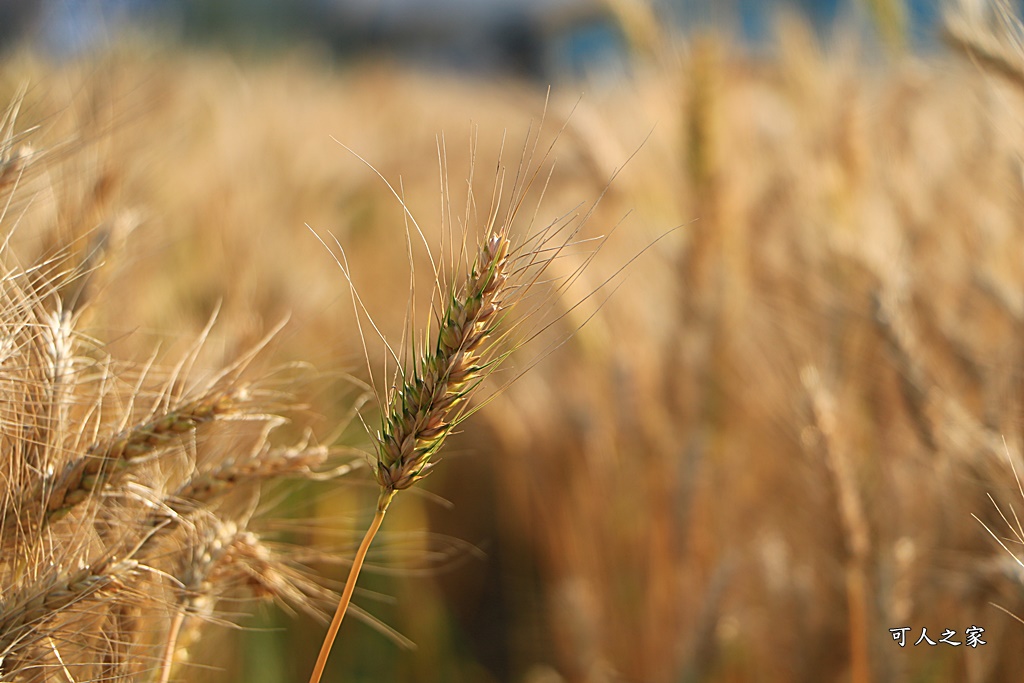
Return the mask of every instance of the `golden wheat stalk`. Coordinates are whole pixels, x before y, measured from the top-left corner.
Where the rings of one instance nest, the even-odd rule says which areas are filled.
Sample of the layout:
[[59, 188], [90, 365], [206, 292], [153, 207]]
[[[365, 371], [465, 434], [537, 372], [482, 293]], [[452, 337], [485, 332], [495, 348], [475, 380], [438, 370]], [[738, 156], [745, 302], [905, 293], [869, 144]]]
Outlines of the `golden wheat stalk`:
[[68, 514], [74, 507], [86, 500], [96, 491], [111, 483], [134, 464], [146, 459], [182, 435], [193, 432], [199, 425], [233, 412], [236, 398], [226, 393], [203, 398], [167, 412], [142, 424], [134, 426], [109, 439], [97, 442], [88, 448], [84, 456], [69, 463], [54, 482], [44, 482], [46, 506], [45, 522], [53, 522]]
[[435, 342], [416, 357], [411, 371], [401, 385], [392, 392], [382, 428], [376, 436], [377, 452], [374, 473], [380, 489], [375, 515], [355, 554], [338, 607], [327, 632], [309, 683], [319, 683], [335, 638], [350, 601], [369, 547], [396, 492], [410, 487], [429, 473], [434, 464], [434, 458], [450, 432], [460, 407], [487, 372], [493, 368], [484, 361], [481, 351], [485, 341], [495, 331], [508, 273], [510, 246], [506, 230], [498, 229], [491, 232], [481, 246], [463, 289], [449, 295]]
[[312, 479], [327, 479], [345, 475], [360, 465], [361, 461], [346, 463], [325, 472], [319, 471], [333, 451], [325, 446], [273, 447], [266, 446], [256, 457], [241, 462], [230, 460], [209, 471], [197, 475], [181, 486], [168, 501], [175, 511], [209, 503], [246, 483], [297, 477]]
[[20, 652], [26, 650], [50, 634], [48, 626], [60, 613], [85, 600], [102, 593], [117, 590], [123, 586], [138, 565], [136, 561], [128, 559], [114, 561], [108, 556], [89, 565], [71, 572], [59, 570], [30, 584], [19, 586], [15, 593], [0, 603], [0, 661], [17, 660]]
[[[134, 409], [150, 392], [145, 383], [156, 372], [149, 363], [135, 377], [107, 359], [90, 361], [84, 338], [73, 328], [77, 318], [56, 294], [72, 269], [61, 269], [54, 260], [48, 273], [36, 268], [25, 271], [0, 263], [0, 437], [5, 447], [0, 484], [0, 575], [4, 588], [0, 603], [0, 677], [4, 680], [150, 680], [167, 679], [186, 649], [174, 646], [183, 627], [212, 611], [227, 588], [240, 588], [259, 597], [283, 598], [305, 609], [315, 593], [277, 557], [264, 551], [246, 526], [259, 494], [259, 486], [235, 486], [293, 475], [311, 479], [345, 474], [345, 468], [320, 469], [333, 450], [302, 445], [292, 448], [270, 447], [267, 436], [284, 419], [255, 409], [269, 407], [241, 376], [253, 355], [244, 356], [197, 389], [186, 389], [192, 363], [205, 335], [160, 384], [154, 404], [141, 418]], [[237, 530], [234, 544], [218, 549], [202, 532], [211, 527]], [[242, 490], [228, 506], [210, 504], [233, 488]]]

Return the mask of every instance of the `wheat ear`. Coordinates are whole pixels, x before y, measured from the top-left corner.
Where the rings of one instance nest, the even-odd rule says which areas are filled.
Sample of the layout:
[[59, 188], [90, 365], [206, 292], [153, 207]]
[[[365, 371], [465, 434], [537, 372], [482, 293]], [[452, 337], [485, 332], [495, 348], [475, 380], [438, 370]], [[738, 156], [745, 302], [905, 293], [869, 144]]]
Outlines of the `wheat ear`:
[[451, 294], [441, 317], [436, 342], [414, 358], [412, 370], [392, 393], [382, 427], [376, 437], [377, 451], [374, 473], [381, 488], [374, 517], [361, 542], [351, 566], [339, 604], [324, 640], [309, 683], [319, 683], [330, 651], [349, 604], [368, 549], [381, 525], [389, 505], [396, 492], [408, 488], [428, 474], [434, 463], [433, 458], [458, 420], [461, 406], [486, 373], [493, 368], [484, 359], [485, 342], [495, 330], [502, 305], [501, 298], [508, 278], [510, 245], [505, 230], [493, 230], [481, 246], [463, 289]]
[[52, 483], [43, 482], [46, 493], [44, 523], [53, 522], [65, 516], [77, 505], [89, 498], [93, 493], [114, 482], [119, 474], [169, 444], [177, 437], [195, 431], [199, 425], [235, 411], [235, 395], [231, 393], [217, 393], [178, 407], [148, 421], [125, 430], [110, 439], [96, 442], [87, 449], [85, 456], [70, 462]]
[[47, 636], [49, 632], [44, 625], [56, 615], [81, 601], [106, 591], [115, 591], [123, 587], [125, 579], [139, 566], [136, 561], [128, 559], [116, 561], [108, 557], [73, 571], [59, 570], [31, 585], [13, 589], [12, 594], [0, 602], [0, 651], [0, 662], [17, 659], [17, 652]]

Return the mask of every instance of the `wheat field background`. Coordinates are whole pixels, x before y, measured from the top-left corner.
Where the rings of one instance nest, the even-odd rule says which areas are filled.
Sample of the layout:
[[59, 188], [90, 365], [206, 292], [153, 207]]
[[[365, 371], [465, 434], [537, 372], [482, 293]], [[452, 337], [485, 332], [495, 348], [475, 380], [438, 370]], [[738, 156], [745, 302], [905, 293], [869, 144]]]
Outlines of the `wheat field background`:
[[[7, 102], [0, 156], [5, 312], [0, 314], [4, 494], [0, 680], [305, 681], [317, 652], [333, 595], [372, 512], [377, 492], [363, 455], [378, 417], [350, 292], [333, 256], [312, 232], [343, 247], [361, 301], [388, 338], [400, 339], [410, 300], [425, 324], [433, 280], [428, 258], [382, 175], [398, 190], [432, 248], [467, 214], [471, 242], [485, 219], [499, 163], [514, 173], [533, 135], [554, 148], [522, 212], [521, 231], [579, 217], [578, 254], [611, 233], [585, 269], [556, 259], [550, 278], [565, 285], [537, 314], [545, 329], [488, 381], [480, 410], [459, 426], [422, 492], [400, 496], [374, 546], [354, 602], [369, 615], [344, 623], [324, 680], [557, 683], [736, 681], [1015, 681], [1024, 664], [1024, 606], [1020, 522], [1024, 339], [1024, 65], [1002, 25], [962, 28], [958, 49], [924, 56], [879, 52], [852, 37], [823, 44], [805, 24], [783, 19], [770, 56], [756, 59], [716, 35], [658, 42], [625, 78], [548, 90], [530, 83], [425, 72], [382, 61], [339, 65], [313, 52], [256, 60], [133, 42], [60, 66], [25, 51], [9, 54], [0, 70], [0, 102]], [[123, 470], [74, 470], [80, 454], [124, 459], [135, 443], [147, 459]], [[983, 627], [984, 646], [913, 645], [923, 631], [963, 642], [969, 627]], [[184, 624], [172, 648], [165, 647], [179, 613]], [[380, 344], [370, 344], [371, 368], [384, 362]], [[477, 205], [465, 212], [470, 169]], [[75, 486], [51, 479], [65, 465]], [[889, 631], [908, 626], [906, 648]]]

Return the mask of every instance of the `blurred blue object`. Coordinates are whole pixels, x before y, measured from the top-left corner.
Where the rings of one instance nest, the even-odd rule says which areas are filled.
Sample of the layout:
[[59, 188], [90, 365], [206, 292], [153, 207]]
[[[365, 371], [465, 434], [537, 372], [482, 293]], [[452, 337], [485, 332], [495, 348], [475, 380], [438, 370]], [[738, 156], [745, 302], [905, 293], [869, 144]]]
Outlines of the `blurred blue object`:
[[800, 10], [817, 29], [828, 29], [838, 18], [843, 0], [739, 0], [737, 7], [743, 37], [748, 41], [761, 42], [769, 37], [773, 15], [783, 8]]
[[[115, 40], [120, 27], [140, 22], [184, 41], [224, 42], [263, 51], [307, 40], [327, 47], [340, 57], [385, 53], [416, 62], [483, 71], [503, 70], [544, 79], [625, 65], [625, 45], [618, 23], [604, 0], [0, 0], [0, 47], [28, 36], [53, 54], [64, 57]], [[738, 37], [753, 46], [770, 40], [774, 14], [783, 7], [802, 13], [824, 38], [837, 22], [863, 13], [863, 0], [651, 0], [656, 10], [675, 19], [683, 32], [712, 21], [735, 27]], [[938, 0], [904, 0], [911, 43], [919, 48], [933, 44], [939, 12]]]

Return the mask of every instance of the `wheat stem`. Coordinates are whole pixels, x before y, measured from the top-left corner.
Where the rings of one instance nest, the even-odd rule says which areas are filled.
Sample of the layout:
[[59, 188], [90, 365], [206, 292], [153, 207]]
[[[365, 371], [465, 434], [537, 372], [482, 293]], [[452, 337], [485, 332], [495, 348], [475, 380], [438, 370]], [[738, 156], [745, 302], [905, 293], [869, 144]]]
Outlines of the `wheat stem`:
[[328, 657], [354, 591], [357, 579], [372, 541], [381, 525], [389, 505], [395, 493], [394, 489], [382, 491], [379, 496], [376, 512], [362, 540], [354, 558], [337, 608], [323, 643], [315, 666], [310, 679], [310, 683], [319, 683], [321, 679]]
[[461, 406], [489, 370], [485, 343], [495, 330], [502, 307], [501, 297], [507, 288], [510, 245], [505, 230], [492, 231], [482, 244], [462, 290], [449, 294], [435, 343], [419, 355], [414, 351], [411, 373], [391, 392], [381, 431], [377, 435], [378, 455], [374, 474], [381, 489], [375, 515], [356, 553], [336, 612], [324, 641], [309, 683], [319, 683], [329, 654], [347, 608], [368, 549], [396, 492], [408, 488], [428, 474], [433, 465], [432, 459], [460, 417]]
[[180, 632], [186, 616], [187, 609], [183, 607], [177, 610], [175, 614], [168, 633], [161, 664], [160, 677], [158, 683], [168, 683], [173, 666], [174, 658], [174, 654]]

